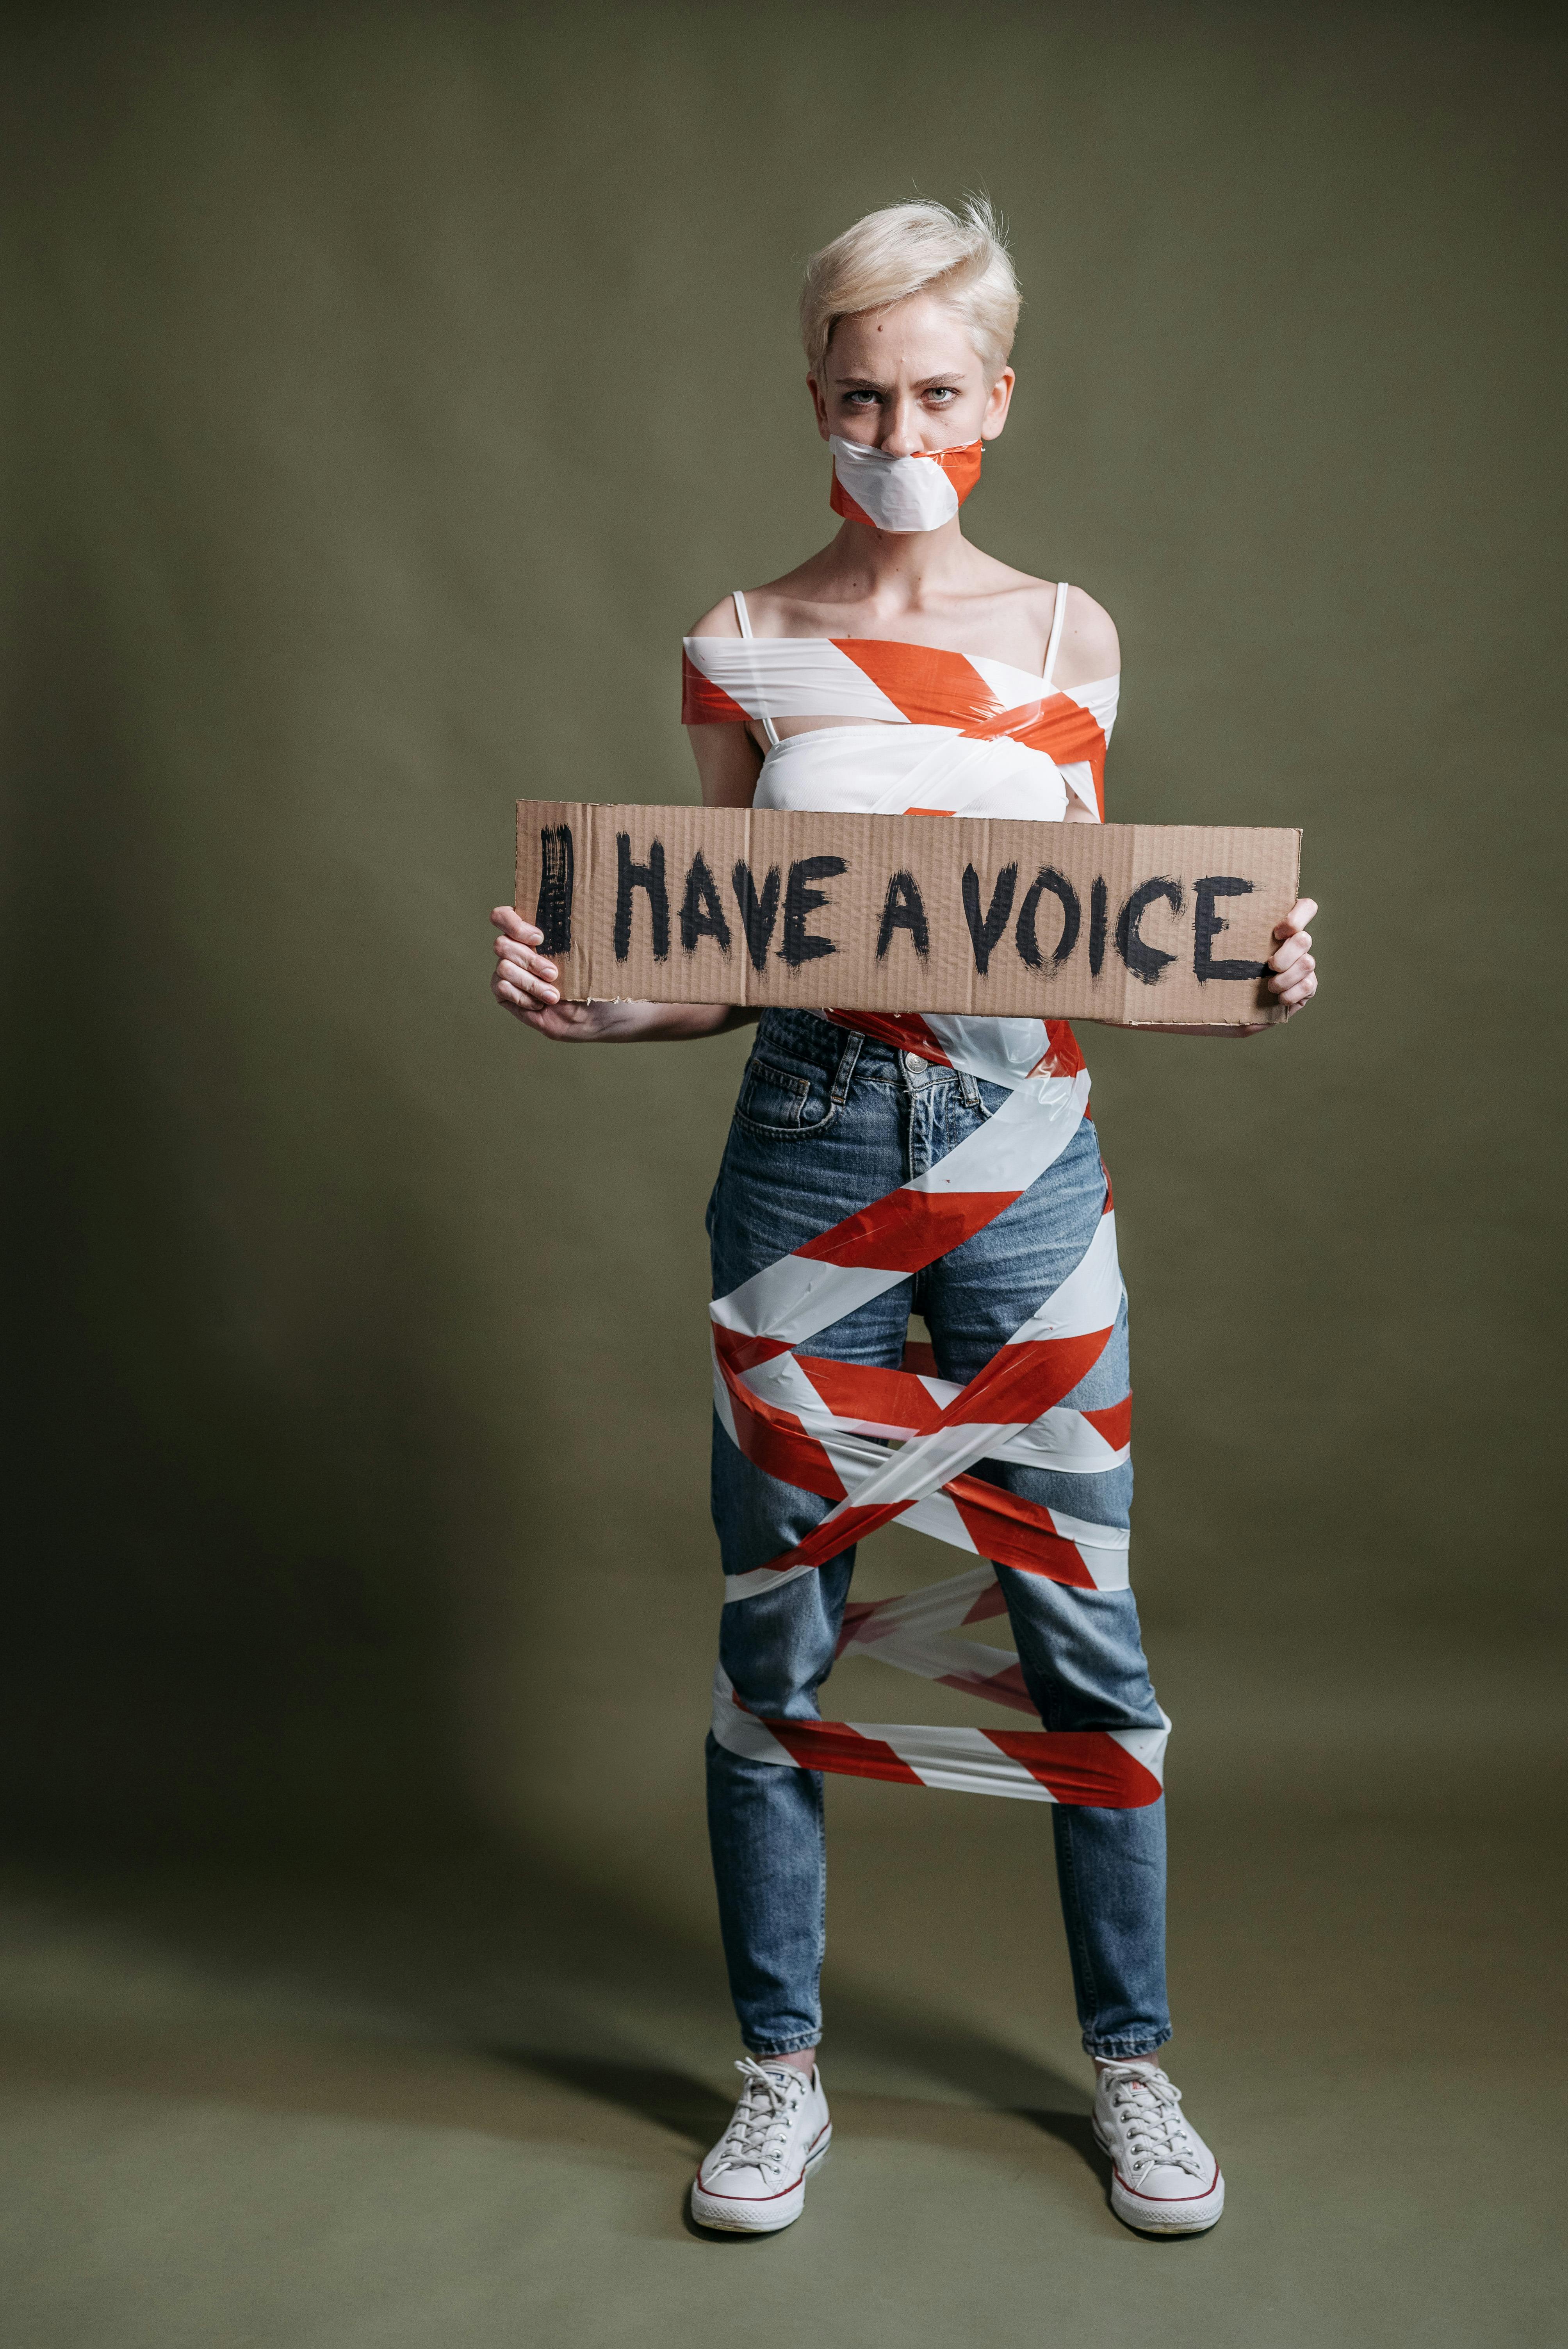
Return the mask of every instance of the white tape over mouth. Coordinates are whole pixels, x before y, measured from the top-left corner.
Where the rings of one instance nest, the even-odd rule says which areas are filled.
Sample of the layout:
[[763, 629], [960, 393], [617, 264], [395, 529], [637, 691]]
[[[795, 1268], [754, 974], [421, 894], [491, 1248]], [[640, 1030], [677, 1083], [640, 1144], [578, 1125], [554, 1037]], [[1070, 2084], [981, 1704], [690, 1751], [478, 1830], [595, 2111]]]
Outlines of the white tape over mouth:
[[949, 450], [908, 457], [890, 457], [879, 450], [832, 435], [829, 443], [839, 484], [878, 528], [896, 533], [924, 533], [940, 527], [956, 515], [962, 500], [940, 460]]

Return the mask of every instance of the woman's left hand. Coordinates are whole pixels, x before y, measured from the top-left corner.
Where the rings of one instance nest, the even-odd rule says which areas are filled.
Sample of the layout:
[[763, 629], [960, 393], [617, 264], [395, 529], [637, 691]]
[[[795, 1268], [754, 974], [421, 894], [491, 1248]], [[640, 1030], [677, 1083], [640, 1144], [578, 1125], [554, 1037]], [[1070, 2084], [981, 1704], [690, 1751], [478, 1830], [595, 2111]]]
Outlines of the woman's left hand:
[[1316, 992], [1315, 965], [1306, 924], [1316, 916], [1316, 901], [1298, 899], [1284, 920], [1276, 926], [1272, 936], [1280, 942], [1267, 961], [1272, 975], [1267, 986], [1290, 1014], [1299, 1010]]

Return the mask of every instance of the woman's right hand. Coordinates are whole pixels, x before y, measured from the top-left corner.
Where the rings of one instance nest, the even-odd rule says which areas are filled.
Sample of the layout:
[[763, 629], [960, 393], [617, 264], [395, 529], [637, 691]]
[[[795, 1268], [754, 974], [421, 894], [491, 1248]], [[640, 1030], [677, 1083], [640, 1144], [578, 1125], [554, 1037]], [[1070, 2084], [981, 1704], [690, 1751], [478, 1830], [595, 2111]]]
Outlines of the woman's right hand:
[[757, 1009], [720, 1005], [658, 1003], [630, 1000], [562, 1001], [557, 985], [558, 969], [541, 951], [543, 934], [507, 905], [494, 907], [490, 920], [500, 934], [495, 942], [496, 967], [491, 978], [491, 993], [506, 1011], [536, 1032], [555, 1040], [623, 1042], [696, 1040], [755, 1021]]
[[615, 1027], [616, 1004], [562, 1001], [557, 986], [558, 969], [540, 950], [543, 934], [508, 906], [496, 906], [490, 918], [500, 934], [494, 943], [496, 963], [490, 988], [496, 1000], [518, 1020], [538, 1032], [555, 1040], [593, 1040], [603, 1038]]

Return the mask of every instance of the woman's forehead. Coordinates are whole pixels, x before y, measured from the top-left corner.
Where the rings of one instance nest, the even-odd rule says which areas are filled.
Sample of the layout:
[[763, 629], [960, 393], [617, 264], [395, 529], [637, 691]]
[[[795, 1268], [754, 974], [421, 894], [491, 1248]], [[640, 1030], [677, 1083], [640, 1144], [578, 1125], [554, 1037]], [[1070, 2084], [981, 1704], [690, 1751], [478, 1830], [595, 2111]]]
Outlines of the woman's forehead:
[[836, 377], [861, 370], [879, 375], [894, 371], [921, 375], [957, 369], [981, 369], [982, 364], [961, 313], [938, 295], [923, 295], [890, 307], [853, 314], [841, 319], [835, 326], [828, 354], [828, 373]]

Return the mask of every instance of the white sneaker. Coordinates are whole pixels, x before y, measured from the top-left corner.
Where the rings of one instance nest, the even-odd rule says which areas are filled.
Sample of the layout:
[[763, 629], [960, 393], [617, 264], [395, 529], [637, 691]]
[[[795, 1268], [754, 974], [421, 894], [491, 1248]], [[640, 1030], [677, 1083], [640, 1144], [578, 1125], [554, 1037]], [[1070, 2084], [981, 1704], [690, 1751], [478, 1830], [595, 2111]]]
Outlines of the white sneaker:
[[1108, 2065], [1099, 2071], [1092, 2125], [1096, 2140], [1114, 2164], [1110, 2201], [1115, 2214], [1131, 2228], [1152, 2234], [1185, 2234], [1206, 2230], [1216, 2223], [1223, 2209], [1224, 2184], [1215, 2158], [1182, 2115], [1181, 2094], [1152, 2058], [1141, 2058]]
[[702, 2162], [691, 2192], [691, 2214], [698, 2224], [717, 2230], [775, 2232], [795, 2221], [803, 2209], [806, 2179], [828, 2153], [832, 2127], [817, 2069], [809, 2076], [789, 2064], [746, 2059], [736, 2064], [746, 2084], [726, 2132]]

